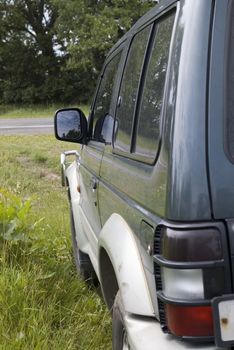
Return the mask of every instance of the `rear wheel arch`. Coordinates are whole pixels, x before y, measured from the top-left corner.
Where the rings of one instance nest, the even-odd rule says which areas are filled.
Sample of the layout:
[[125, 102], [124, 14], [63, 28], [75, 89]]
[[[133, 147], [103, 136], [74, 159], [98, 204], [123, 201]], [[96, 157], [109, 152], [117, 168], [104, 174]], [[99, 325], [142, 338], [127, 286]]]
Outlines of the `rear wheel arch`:
[[103, 295], [109, 310], [112, 310], [114, 303], [116, 295], [119, 289], [118, 283], [113, 265], [105, 249], [101, 247], [99, 255], [99, 261], [100, 279]]
[[120, 291], [124, 307], [127, 312], [150, 317], [155, 316], [154, 310], [148, 286], [139, 250], [133, 233], [124, 219], [119, 214], [112, 214], [103, 227], [99, 237], [99, 271], [104, 298], [109, 308], [113, 306], [115, 297], [119, 289]]

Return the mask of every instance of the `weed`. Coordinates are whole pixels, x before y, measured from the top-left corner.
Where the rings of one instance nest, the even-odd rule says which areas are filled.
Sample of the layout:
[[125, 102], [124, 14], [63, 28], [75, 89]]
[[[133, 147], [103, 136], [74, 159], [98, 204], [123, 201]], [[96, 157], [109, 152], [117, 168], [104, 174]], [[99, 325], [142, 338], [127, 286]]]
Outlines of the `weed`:
[[3, 187], [0, 191], [0, 237], [5, 240], [12, 241], [29, 241], [28, 232], [33, 228], [29, 226], [27, 222], [27, 217], [29, 212], [31, 208], [31, 199], [20, 200], [22, 199], [16, 195], [11, 193], [5, 189]]
[[46, 163], [47, 159], [48, 160], [47, 156], [46, 156], [42, 154], [36, 153], [33, 158], [33, 159], [35, 162], [40, 164], [41, 163]]

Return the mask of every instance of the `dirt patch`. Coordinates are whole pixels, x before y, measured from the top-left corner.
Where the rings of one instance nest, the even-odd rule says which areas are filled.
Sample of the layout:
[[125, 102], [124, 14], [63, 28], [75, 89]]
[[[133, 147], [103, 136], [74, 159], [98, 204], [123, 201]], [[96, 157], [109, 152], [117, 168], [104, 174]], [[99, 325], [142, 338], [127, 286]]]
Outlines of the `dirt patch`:
[[16, 159], [18, 162], [19, 163], [23, 166], [27, 165], [26, 164], [28, 165], [31, 161], [29, 157], [27, 156], [22, 156], [24, 155], [17, 157]]
[[56, 181], [60, 180], [60, 175], [59, 175], [47, 168], [40, 166], [37, 165], [39, 164], [35, 164], [29, 157], [25, 156], [20, 156], [15, 159], [21, 164], [22, 167], [27, 168], [27, 171], [30, 167], [31, 174], [32, 173], [40, 178], [45, 178], [52, 181]]
[[47, 169], [43, 169], [40, 173], [39, 176], [40, 178], [44, 178], [54, 181], [56, 181], [60, 179], [60, 176], [58, 174], [51, 172], [48, 170]]

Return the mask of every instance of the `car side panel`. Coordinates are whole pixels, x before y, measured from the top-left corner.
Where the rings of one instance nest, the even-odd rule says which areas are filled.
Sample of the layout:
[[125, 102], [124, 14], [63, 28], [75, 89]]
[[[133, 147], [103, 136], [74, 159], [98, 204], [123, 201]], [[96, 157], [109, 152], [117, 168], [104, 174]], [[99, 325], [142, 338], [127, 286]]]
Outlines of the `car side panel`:
[[209, 107], [209, 162], [211, 189], [213, 212], [215, 219], [234, 218], [234, 188], [233, 184], [234, 174], [234, 165], [228, 157], [227, 152], [225, 152], [225, 138], [227, 123], [225, 119], [225, 107], [226, 88], [225, 69], [227, 61], [227, 55], [228, 51], [225, 45], [227, 45], [226, 37], [230, 11], [229, 6], [233, 2], [226, 0], [221, 1], [223, 2], [216, 1], [214, 25], [211, 59], [210, 76]]
[[[127, 222], [135, 236], [136, 244], [141, 255], [142, 263], [146, 271], [146, 278], [151, 286], [150, 291], [155, 313], [158, 314], [158, 308], [156, 296], [154, 273], [153, 258], [151, 255], [153, 250], [154, 232], [158, 223], [161, 221], [160, 217], [152, 213], [148, 208], [153, 208], [162, 214], [164, 205], [163, 200], [166, 196], [165, 176], [166, 166], [158, 162], [156, 168], [131, 160], [127, 160], [113, 154], [110, 147], [109, 152], [106, 150], [103, 158], [101, 170], [101, 176], [99, 186], [99, 199], [100, 213], [102, 225], [105, 224], [113, 213], [117, 213]], [[116, 240], [119, 240], [117, 235]], [[147, 253], [147, 248], [150, 251]], [[121, 250], [119, 254], [121, 257]]]
[[[176, 98], [173, 102], [174, 112], [173, 119], [167, 123], [171, 123], [171, 131], [169, 135], [169, 160], [170, 168], [169, 173], [167, 207], [167, 211], [166, 215], [168, 219], [178, 221], [200, 221], [211, 220], [211, 214], [207, 168], [206, 130], [207, 122], [207, 82], [209, 51], [210, 27], [213, 14], [213, 2], [210, 0], [185, 0], [180, 2], [181, 7], [179, 21], [173, 50], [172, 69], [178, 77], [176, 88]], [[180, 48], [179, 55], [177, 49]]]
[[[80, 197], [79, 206], [83, 215], [80, 216], [81, 223], [84, 231], [88, 239], [89, 243], [89, 247], [91, 250], [93, 255], [97, 257], [97, 239], [99, 232], [100, 234], [101, 226], [98, 203], [98, 186], [99, 188], [98, 180], [100, 169], [101, 161], [103, 153], [103, 144], [99, 144], [98, 147], [92, 147], [92, 143], [88, 145], [83, 147], [81, 154], [79, 171], [77, 175], [79, 176], [79, 185]], [[76, 216], [74, 219], [76, 220]]]

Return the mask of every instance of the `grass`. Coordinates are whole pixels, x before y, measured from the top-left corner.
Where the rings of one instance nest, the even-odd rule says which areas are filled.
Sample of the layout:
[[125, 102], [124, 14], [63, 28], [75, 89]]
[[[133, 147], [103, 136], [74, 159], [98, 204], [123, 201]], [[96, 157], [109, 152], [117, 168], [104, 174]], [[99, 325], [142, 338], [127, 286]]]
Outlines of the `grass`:
[[[38, 106], [24, 106], [4, 105], [0, 105], [0, 118], [12, 119], [15, 118], [40, 118], [53, 117], [55, 113], [56, 110], [66, 107], [67, 106], [62, 105]], [[80, 105], [82, 106], [68, 106], [71, 107], [78, 107], [82, 109], [86, 116], [88, 116], [89, 111], [89, 107], [85, 105]]]
[[72, 258], [69, 228], [69, 209], [65, 191], [61, 188], [60, 181], [59, 154], [64, 148], [69, 149], [69, 144], [58, 143], [52, 136], [2, 136], [0, 140], [0, 154], [1, 160], [0, 179], [0, 349], [14, 350], [41, 349], [92, 350], [111, 349], [111, 323], [109, 314], [102, 300], [95, 291], [88, 289], [84, 283], [77, 278]]

